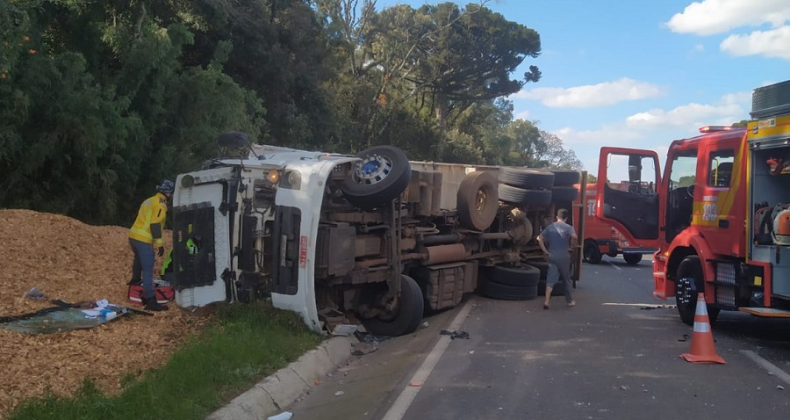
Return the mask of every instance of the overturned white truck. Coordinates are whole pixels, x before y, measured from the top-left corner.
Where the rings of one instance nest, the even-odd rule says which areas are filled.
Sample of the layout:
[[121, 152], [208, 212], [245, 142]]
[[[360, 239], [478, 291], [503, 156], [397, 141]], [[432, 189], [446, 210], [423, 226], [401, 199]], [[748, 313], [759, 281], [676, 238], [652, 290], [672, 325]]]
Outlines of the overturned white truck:
[[[179, 175], [173, 197], [173, 221], [176, 303], [183, 307], [196, 307], [222, 301], [236, 302], [269, 297], [275, 307], [298, 312], [310, 329], [331, 331], [338, 323], [362, 323], [373, 334], [396, 336], [415, 331], [426, 313], [456, 306], [466, 293], [477, 291], [486, 296], [501, 299], [532, 299], [538, 294], [547, 266], [534, 238], [558, 207], [570, 208], [579, 191], [575, 185], [586, 186], [586, 173], [574, 171], [543, 171], [512, 167], [498, 167], [409, 161], [403, 151], [393, 146], [375, 146], [354, 156], [314, 152], [272, 146], [250, 145], [242, 133], [223, 133], [217, 141], [221, 146], [246, 146], [243, 158], [219, 158], [206, 162], [202, 170]], [[189, 239], [198, 244], [197, 252], [185, 245]], [[571, 216], [583, 223], [580, 209]], [[578, 279], [580, 264], [576, 264], [574, 280]]]

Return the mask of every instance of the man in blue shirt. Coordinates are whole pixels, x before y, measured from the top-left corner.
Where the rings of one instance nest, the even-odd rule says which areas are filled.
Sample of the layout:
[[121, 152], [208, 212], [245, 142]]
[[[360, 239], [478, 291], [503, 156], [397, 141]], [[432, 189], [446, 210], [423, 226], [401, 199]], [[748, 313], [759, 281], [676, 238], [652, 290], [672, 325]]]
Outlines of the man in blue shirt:
[[552, 291], [558, 282], [563, 281], [565, 288], [565, 298], [568, 306], [575, 306], [576, 302], [572, 299], [570, 273], [572, 245], [578, 241], [574, 228], [566, 223], [569, 213], [567, 209], [558, 209], [556, 216], [556, 221], [544, 229], [537, 238], [540, 246], [546, 256], [549, 264], [545, 292], [544, 309], [549, 309], [549, 303]]

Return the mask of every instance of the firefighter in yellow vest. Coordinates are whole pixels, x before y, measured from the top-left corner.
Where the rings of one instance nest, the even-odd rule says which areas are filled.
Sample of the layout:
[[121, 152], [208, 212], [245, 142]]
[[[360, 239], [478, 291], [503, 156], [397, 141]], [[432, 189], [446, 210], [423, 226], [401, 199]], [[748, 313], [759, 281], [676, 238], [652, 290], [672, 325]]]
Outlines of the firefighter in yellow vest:
[[144, 291], [143, 302], [146, 310], [159, 311], [168, 310], [167, 306], [159, 304], [155, 296], [152, 276], [154, 267], [156, 249], [159, 257], [164, 256], [163, 234], [167, 211], [167, 203], [174, 190], [174, 182], [165, 179], [157, 188], [157, 193], [143, 202], [138, 211], [137, 217], [129, 232], [129, 242], [134, 254], [134, 259], [132, 269], [132, 282], [142, 282]]

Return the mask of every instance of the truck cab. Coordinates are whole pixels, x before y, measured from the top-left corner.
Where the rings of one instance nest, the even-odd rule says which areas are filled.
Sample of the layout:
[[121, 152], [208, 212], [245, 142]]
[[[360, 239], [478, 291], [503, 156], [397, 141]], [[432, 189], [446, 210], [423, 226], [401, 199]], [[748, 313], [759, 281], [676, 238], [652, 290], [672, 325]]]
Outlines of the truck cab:
[[[702, 127], [698, 136], [673, 141], [669, 146], [663, 177], [660, 171], [658, 155], [655, 151], [605, 147], [601, 149], [597, 190], [596, 215], [640, 243], [658, 248], [653, 260], [654, 296], [660, 299], [675, 297], [681, 319], [690, 326], [693, 322], [698, 292], [704, 293], [712, 323], [721, 310], [738, 310], [765, 317], [790, 317], [790, 248], [775, 236], [781, 225], [777, 219], [790, 201], [790, 175], [788, 171], [774, 169], [790, 156], [790, 105], [776, 98], [790, 98], [777, 92], [790, 92], [790, 81], [754, 90], [752, 120], [747, 127], [715, 126]], [[626, 191], [613, 187], [624, 174], [631, 187]], [[644, 182], [654, 187], [644, 188]]]

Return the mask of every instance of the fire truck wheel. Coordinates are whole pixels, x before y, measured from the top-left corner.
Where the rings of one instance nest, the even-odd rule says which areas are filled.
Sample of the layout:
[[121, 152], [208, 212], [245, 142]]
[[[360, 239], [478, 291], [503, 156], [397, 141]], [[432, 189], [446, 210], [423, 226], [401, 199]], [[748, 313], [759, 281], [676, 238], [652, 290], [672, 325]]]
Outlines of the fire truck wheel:
[[583, 257], [585, 261], [591, 264], [596, 264], [600, 263], [602, 259], [602, 255], [597, 244], [594, 240], [585, 240], [583, 252]]
[[635, 265], [642, 261], [643, 256], [642, 254], [632, 253], [625, 253], [624, 252], [623, 257], [626, 263], [630, 265]]
[[492, 268], [487, 277], [490, 281], [501, 284], [506, 285], [529, 288], [535, 288], [540, 279], [540, 269], [526, 264], [517, 264], [513, 266], [499, 265]]
[[556, 202], [574, 201], [578, 196], [578, 190], [574, 187], [552, 187], [552, 200]]
[[489, 171], [476, 171], [466, 175], [459, 187], [457, 194], [457, 205], [458, 215], [461, 225], [467, 228], [482, 231], [488, 229], [491, 225], [496, 217], [499, 206], [499, 200], [497, 186], [497, 181], [495, 175]]
[[399, 196], [408, 185], [411, 175], [411, 168], [406, 154], [398, 148], [391, 146], [377, 146], [365, 150], [357, 155], [361, 160], [355, 164], [353, 171], [340, 187], [348, 203], [361, 208], [373, 208], [387, 203]]
[[[689, 326], [693, 326], [697, 302], [697, 293], [703, 289], [703, 273], [701, 263], [699, 257], [694, 254], [685, 258], [679, 265], [676, 278], [676, 305], [682, 322]], [[713, 326], [719, 314], [720, 309], [707, 305], [707, 310], [710, 323]]]
[[505, 202], [520, 205], [527, 205], [539, 207], [545, 207], [551, 204], [552, 194], [550, 190], [526, 190], [502, 184], [500, 184], [498, 189], [499, 199]]
[[401, 275], [401, 295], [396, 309], [397, 313], [392, 313], [387, 317], [372, 318], [363, 321], [364, 326], [371, 334], [383, 336], [390, 336], [394, 337], [408, 334], [416, 330], [422, 320], [424, 309], [424, 299], [420, 288], [416, 281], [405, 275]]
[[551, 170], [554, 174], [554, 187], [571, 187], [580, 182], [580, 174], [578, 171], [570, 170]]
[[500, 169], [499, 182], [512, 186], [525, 189], [550, 189], [554, 184], [554, 174], [551, 172], [532, 169], [509, 167], [504, 167]]

